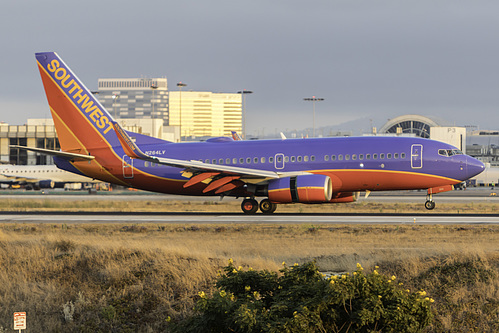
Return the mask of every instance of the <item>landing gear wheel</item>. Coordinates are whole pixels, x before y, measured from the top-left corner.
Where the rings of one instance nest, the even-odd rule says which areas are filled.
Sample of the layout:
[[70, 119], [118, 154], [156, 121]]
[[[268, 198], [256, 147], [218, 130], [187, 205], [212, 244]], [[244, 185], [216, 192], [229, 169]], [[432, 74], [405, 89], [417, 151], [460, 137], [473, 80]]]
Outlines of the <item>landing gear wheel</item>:
[[254, 214], [257, 212], [258, 208], [258, 202], [254, 199], [246, 199], [242, 201], [241, 208], [245, 214]]
[[425, 203], [425, 208], [429, 210], [433, 210], [435, 207], [435, 202], [433, 201], [427, 200]]
[[278, 205], [272, 202], [268, 199], [265, 199], [260, 202], [260, 209], [263, 214], [270, 214], [274, 213]]

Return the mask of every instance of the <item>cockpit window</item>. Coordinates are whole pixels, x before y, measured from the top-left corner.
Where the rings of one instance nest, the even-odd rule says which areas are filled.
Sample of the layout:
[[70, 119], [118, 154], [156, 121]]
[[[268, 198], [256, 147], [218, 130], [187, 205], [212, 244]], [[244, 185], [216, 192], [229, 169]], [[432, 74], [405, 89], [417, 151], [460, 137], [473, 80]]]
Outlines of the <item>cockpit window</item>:
[[450, 156], [459, 155], [463, 155], [463, 152], [458, 149], [439, 149], [438, 152], [439, 155], [444, 156]]

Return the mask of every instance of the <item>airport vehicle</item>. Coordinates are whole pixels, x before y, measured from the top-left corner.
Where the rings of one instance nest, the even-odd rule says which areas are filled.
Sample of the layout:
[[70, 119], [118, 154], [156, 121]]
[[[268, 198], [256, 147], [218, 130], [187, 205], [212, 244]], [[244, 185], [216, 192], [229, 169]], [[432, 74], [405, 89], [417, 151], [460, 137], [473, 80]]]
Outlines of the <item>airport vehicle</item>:
[[0, 166], [0, 184], [7, 186], [20, 185], [28, 189], [47, 189], [57, 187], [64, 187], [65, 184], [72, 183], [70, 184], [92, 183], [99, 182], [85, 176], [63, 170], [54, 165], [12, 165], [4, 164]]
[[[103, 181], [145, 190], [171, 194], [232, 196], [244, 198], [241, 205], [243, 212], [250, 214], [257, 212], [259, 206], [262, 213], [273, 213], [279, 203], [338, 203], [355, 201], [358, 191], [372, 191], [414, 189], [427, 189], [426, 209], [434, 209], [433, 194], [451, 190], [453, 186], [481, 172], [484, 167], [480, 161], [463, 154], [456, 148], [447, 144], [426, 139], [402, 137], [355, 137], [259, 140], [235, 140], [229, 137], [213, 138], [203, 142], [173, 143], [124, 130], [103, 107], [55, 52], [36, 53], [38, 65], [62, 151], [45, 151], [56, 156], [54, 160], [60, 168]], [[258, 205], [257, 197], [264, 197]]]

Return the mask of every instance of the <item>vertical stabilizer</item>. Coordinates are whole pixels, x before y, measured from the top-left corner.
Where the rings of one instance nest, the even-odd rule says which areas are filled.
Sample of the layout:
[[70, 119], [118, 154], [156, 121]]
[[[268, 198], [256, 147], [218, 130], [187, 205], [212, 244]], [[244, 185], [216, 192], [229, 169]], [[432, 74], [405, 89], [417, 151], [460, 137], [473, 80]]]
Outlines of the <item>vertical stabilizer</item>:
[[82, 154], [89, 154], [91, 149], [111, 147], [110, 143], [117, 141], [112, 124], [112, 117], [55, 52], [36, 53], [36, 58], [52, 115], [62, 150]]

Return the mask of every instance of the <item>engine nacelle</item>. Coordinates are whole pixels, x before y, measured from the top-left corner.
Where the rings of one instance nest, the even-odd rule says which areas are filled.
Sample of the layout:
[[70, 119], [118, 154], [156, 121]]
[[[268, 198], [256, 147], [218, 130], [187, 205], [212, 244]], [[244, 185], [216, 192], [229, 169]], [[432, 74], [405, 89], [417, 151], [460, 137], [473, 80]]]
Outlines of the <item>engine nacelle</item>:
[[360, 194], [359, 192], [338, 192], [340, 193], [335, 193], [332, 198], [329, 202], [332, 203], [346, 203], [358, 201], [357, 200]]
[[50, 189], [54, 188], [55, 184], [56, 183], [52, 180], [42, 180], [38, 182], [38, 187], [42, 189], [46, 189], [50, 188]]
[[329, 202], [332, 197], [332, 182], [329, 176], [321, 175], [317, 175], [303, 175], [292, 177], [282, 178], [270, 181], [268, 188], [268, 196], [270, 201], [277, 203], [289, 203], [293, 202], [304, 203], [322, 203]]

